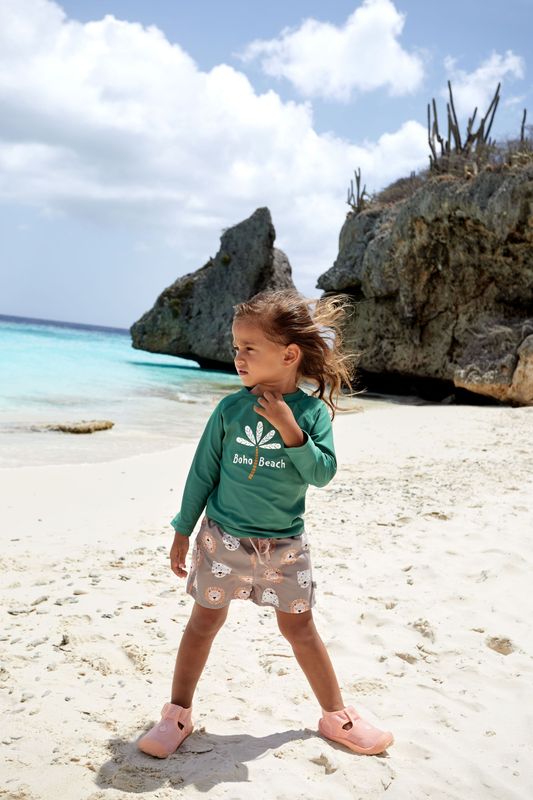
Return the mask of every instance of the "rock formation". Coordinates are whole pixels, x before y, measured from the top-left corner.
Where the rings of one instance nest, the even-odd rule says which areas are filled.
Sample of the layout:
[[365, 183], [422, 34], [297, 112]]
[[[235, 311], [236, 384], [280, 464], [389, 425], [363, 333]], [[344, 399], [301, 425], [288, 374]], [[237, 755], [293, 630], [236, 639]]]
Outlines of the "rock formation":
[[95, 431], [111, 429], [115, 424], [108, 420], [82, 420], [77, 422], [32, 424], [29, 428], [34, 431], [58, 431], [79, 434], [94, 433]]
[[160, 294], [151, 310], [147, 311], [130, 329], [133, 347], [153, 352], [169, 354], [196, 360], [202, 367], [234, 371], [231, 326], [234, 304], [247, 300], [260, 291], [288, 288], [294, 289], [289, 261], [282, 251], [274, 247], [275, 231], [268, 207], [259, 208], [248, 218], [223, 233], [218, 254], [197, 271], [181, 276]]
[[354, 296], [354, 314], [347, 320], [345, 334], [350, 348], [362, 353], [358, 367], [369, 375], [440, 380], [469, 391], [514, 404], [533, 404], [533, 164], [519, 170], [483, 171], [472, 180], [446, 175], [433, 177], [408, 197], [391, 205], [373, 205], [359, 213], [349, 213], [340, 233], [338, 256], [332, 267], [320, 277], [317, 284], [326, 294], [343, 292]]

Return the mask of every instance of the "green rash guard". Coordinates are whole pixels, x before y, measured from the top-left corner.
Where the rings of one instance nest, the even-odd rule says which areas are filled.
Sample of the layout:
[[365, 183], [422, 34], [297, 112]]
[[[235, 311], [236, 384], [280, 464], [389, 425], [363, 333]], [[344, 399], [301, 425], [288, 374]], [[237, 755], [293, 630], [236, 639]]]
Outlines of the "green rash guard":
[[225, 531], [237, 537], [267, 538], [300, 535], [304, 530], [305, 495], [309, 484], [322, 487], [331, 481], [337, 469], [332, 426], [327, 406], [321, 399], [309, 395], [301, 389], [283, 395], [305, 437], [303, 445], [286, 447], [277, 429], [252, 408], [259, 398], [247, 386], [221, 399], [211, 414], [200, 439], [185, 484], [180, 511], [170, 522], [177, 533], [190, 536], [203, 511]]

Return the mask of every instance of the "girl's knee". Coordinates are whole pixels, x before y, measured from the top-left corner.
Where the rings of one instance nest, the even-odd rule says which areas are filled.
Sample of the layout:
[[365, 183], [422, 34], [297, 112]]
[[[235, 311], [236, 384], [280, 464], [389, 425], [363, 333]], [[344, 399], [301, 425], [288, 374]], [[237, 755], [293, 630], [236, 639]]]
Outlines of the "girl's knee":
[[200, 605], [199, 603], [195, 602], [188, 624], [188, 625], [197, 636], [207, 636], [215, 634], [223, 625], [227, 617], [229, 606], [218, 609], [208, 608]]
[[291, 643], [308, 641], [315, 638], [317, 634], [311, 610], [297, 614], [283, 612], [276, 610], [278, 626], [282, 635]]

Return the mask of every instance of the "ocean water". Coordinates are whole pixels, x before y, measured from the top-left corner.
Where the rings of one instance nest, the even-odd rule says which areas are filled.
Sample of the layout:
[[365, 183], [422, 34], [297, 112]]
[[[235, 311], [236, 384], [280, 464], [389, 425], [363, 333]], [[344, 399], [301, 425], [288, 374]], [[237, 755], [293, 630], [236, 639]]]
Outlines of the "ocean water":
[[[241, 387], [242, 383], [237, 374], [203, 370], [196, 362], [175, 357], [150, 353], [133, 348], [128, 330], [4, 316], [0, 315], [0, 467], [63, 463], [95, 462], [170, 448], [184, 441], [194, 441], [200, 435], [211, 410], [222, 396]], [[75, 434], [31, 429], [32, 425], [53, 422], [70, 422], [91, 419], [107, 419], [114, 422], [114, 428], [89, 434]]]

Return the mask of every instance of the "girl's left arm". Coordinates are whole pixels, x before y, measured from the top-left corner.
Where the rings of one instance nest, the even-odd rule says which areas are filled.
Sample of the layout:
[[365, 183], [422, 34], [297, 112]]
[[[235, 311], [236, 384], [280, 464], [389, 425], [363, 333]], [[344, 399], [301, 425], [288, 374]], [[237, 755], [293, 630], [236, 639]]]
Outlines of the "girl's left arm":
[[305, 438], [303, 443], [299, 446], [290, 446], [285, 448], [285, 453], [289, 457], [301, 476], [307, 483], [320, 487], [327, 485], [334, 476], [337, 470], [337, 464], [334, 444], [332, 424], [326, 404], [321, 400], [318, 414], [309, 433], [302, 431]]

